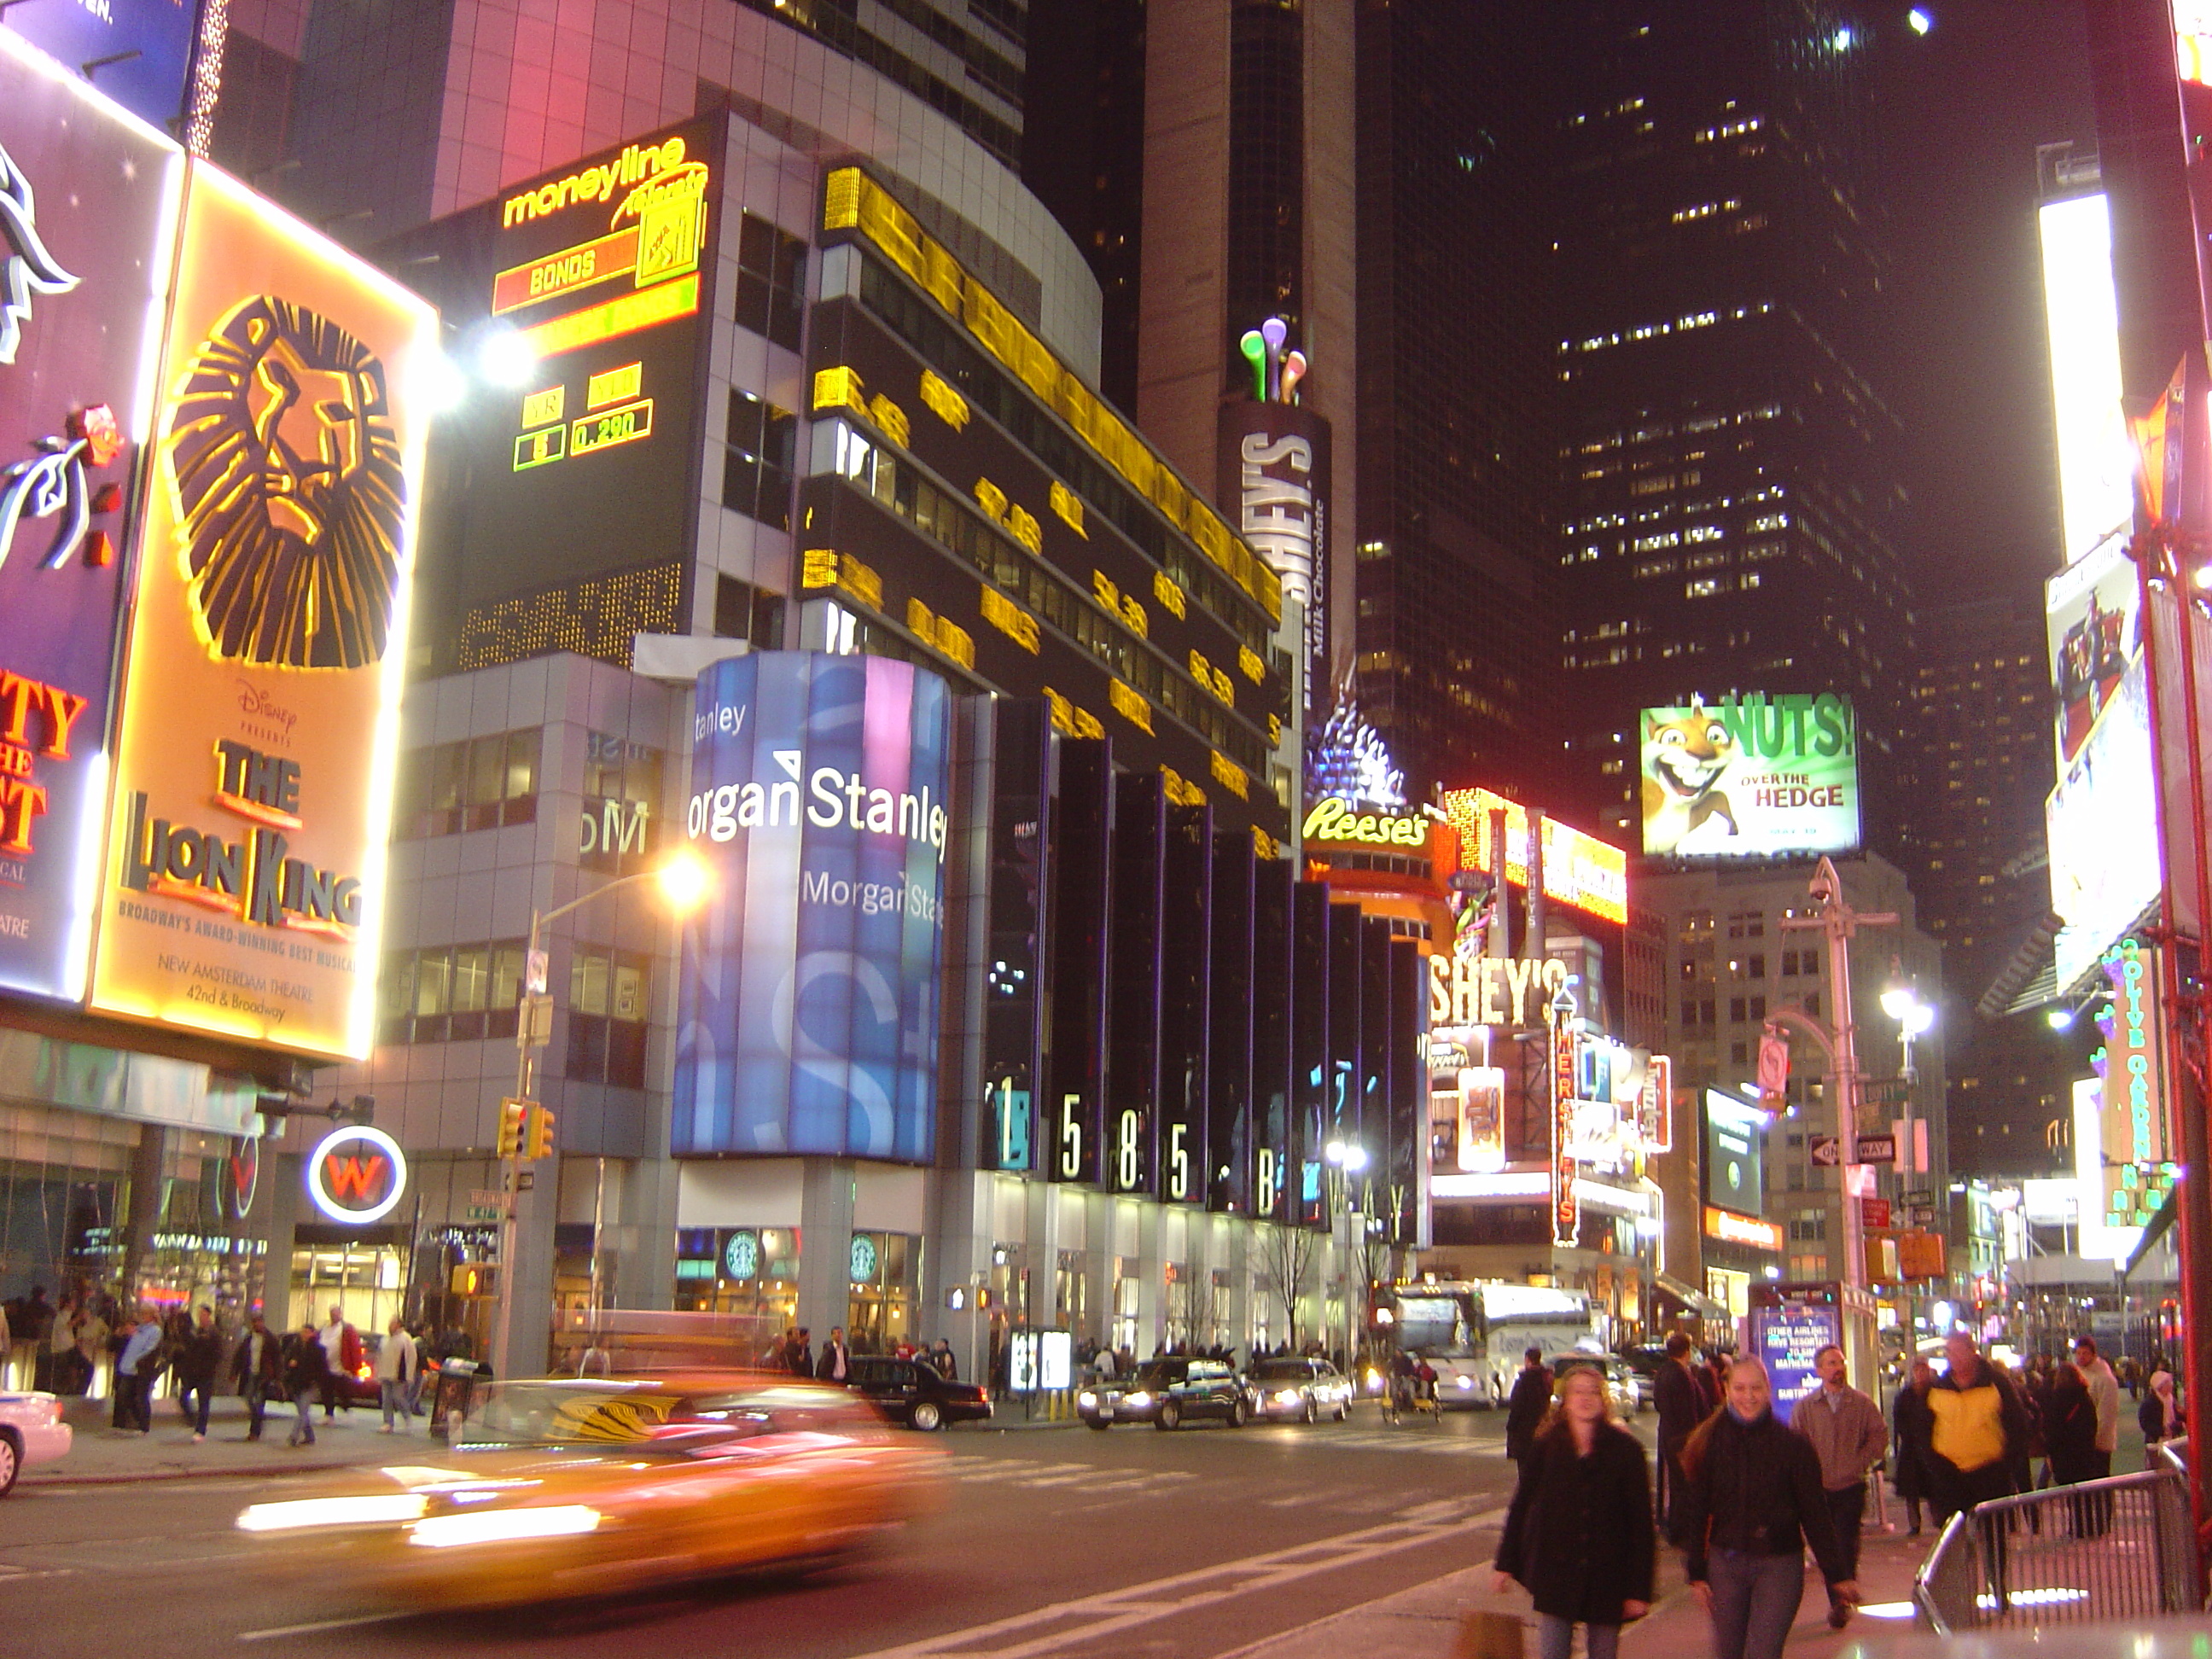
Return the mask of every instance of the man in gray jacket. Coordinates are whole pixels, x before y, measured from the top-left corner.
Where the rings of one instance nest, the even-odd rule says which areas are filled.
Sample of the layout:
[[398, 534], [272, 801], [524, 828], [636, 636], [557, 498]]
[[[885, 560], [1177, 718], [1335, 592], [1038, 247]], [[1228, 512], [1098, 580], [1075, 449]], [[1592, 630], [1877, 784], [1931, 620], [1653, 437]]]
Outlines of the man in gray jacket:
[[[1831, 1344], [1814, 1356], [1822, 1386], [1800, 1401], [1792, 1413], [1791, 1427], [1811, 1441], [1819, 1456], [1824, 1489], [1841, 1547], [1847, 1577], [1856, 1578], [1869, 1472], [1887, 1449], [1887, 1429], [1880, 1408], [1868, 1395], [1848, 1385], [1844, 1350]], [[1849, 1607], [1839, 1602], [1831, 1607], [1830, 1623], [1839, 1629], [1849, 1617]]]

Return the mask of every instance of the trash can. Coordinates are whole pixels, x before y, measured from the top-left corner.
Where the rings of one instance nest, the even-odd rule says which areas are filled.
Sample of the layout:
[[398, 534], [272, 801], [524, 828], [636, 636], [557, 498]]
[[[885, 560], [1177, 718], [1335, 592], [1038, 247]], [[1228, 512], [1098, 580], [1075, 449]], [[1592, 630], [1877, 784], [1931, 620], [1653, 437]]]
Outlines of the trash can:
[[450, 1357], [437, 1365], [428, 1419], [429, 1432], [435, 1437], [447, 1434], [449, 1417], [465, 1417], [470, 1407], [477, 1374], [480, 1369], [477, 1362]]

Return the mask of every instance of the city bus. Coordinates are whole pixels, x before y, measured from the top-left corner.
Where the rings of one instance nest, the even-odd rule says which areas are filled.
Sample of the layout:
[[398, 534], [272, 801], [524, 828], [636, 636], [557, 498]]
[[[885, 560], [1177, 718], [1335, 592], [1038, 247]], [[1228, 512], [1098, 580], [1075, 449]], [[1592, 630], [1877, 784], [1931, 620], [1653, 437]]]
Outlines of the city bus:
[[1547, 1358], [1572, 1351], [1606, 1355], [1605, 1337], [1586, 1292], [1496, 1281], [1441, 1281], [1399, 1285], [1389, 1300], [1392, 1339], [1399, 1348], [1427, 1359], [1438, 1374], [1438, 1399], [1448, 1407], [1491, 1407], [1504, 1403], [1528, 1347], [1538, 1347]]

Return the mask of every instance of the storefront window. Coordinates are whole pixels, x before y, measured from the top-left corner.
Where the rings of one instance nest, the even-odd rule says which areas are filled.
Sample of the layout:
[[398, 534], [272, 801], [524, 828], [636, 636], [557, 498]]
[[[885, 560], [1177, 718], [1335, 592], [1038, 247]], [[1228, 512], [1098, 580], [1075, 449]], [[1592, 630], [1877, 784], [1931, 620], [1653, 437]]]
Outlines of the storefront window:
[[915, 1340], [915, 1289], [920, 1252], [919, 1240], [907, 1234], [865, 1232], [853, 1233], [848, 1261], [849, 1291], [847, 1327], [848, 1340], [856, 1352], [889, 1352], [902, 1340]]
[[352, 1228], [302, 1222], [295, 1226], [286, 1325], [271, 1324], [276, 1329], [295, 1328], [309, 1322], [319, 1327], [327, 1322], [332, 1306], [361, 1334], [366, 1351], [372, 1355], [391, 1318], [404, 1315], [410, 1251], [404, 1230], [386, 1227]]
[[[786, 1227], [688, 1228], [678, 1231], [673, 1304], [678, 1310], [738, 1316], [747, 1330], [739, 1341], [753, 1361], [797, 1322], [798, 1277], [802, 1240], [799, 1229]], [[817, 1344], [828, 1334], [815, 1333]]]

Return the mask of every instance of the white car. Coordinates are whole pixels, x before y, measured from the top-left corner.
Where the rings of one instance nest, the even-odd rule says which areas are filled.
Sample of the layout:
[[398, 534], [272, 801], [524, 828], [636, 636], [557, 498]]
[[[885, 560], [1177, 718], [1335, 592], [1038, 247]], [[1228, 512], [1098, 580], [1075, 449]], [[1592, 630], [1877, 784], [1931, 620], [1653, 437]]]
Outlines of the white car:
[[43, 1392], [0, 1392], [0, 1497], [11, 1491], [23, 1466], [57, 1460], [70, 1450], [74, 1431], [63, 1419], [61, 1401], [55, 1395]]

